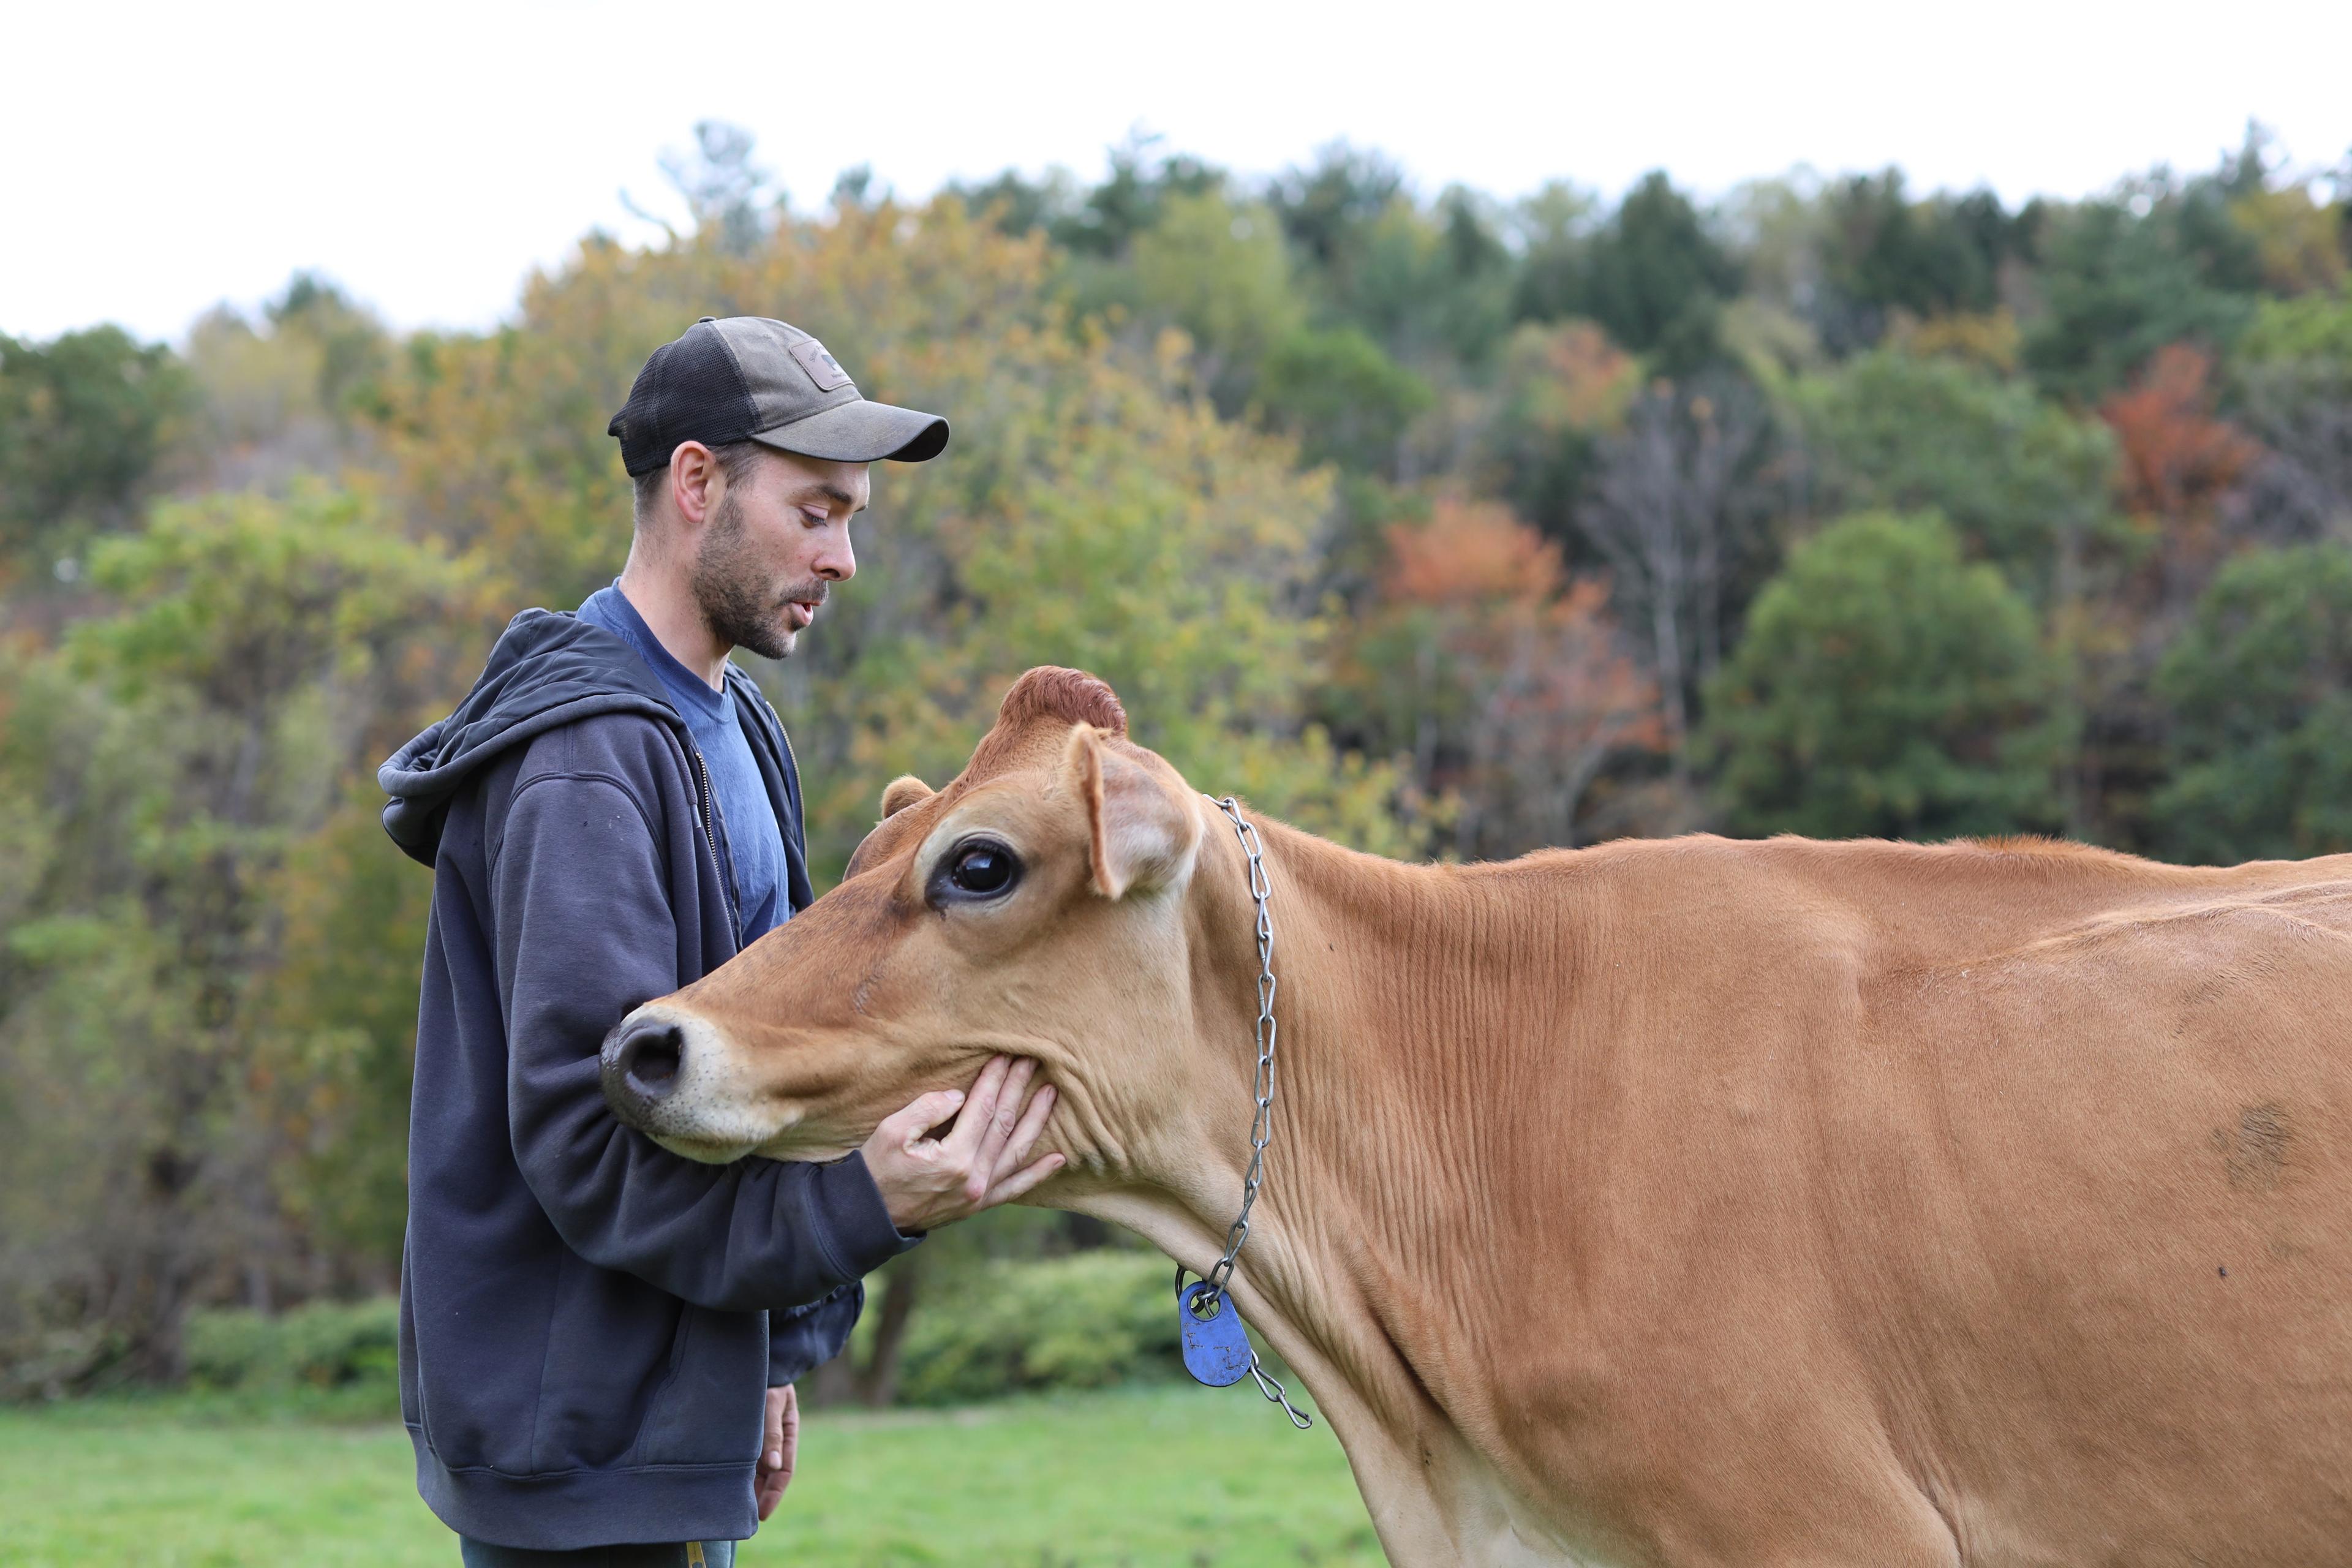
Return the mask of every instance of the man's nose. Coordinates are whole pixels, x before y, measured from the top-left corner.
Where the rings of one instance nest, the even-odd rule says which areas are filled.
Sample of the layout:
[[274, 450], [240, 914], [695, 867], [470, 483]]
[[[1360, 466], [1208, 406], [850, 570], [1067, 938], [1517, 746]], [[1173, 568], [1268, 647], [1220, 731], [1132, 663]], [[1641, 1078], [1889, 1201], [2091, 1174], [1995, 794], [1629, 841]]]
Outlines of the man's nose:
[[685, 1037], [683, 1029], [675, 1022], [657, 1016], [641, 1016], [625, 1020], [605, 1040], [601, 1054], [602, 1079], [608, 1099], [618, 1104], [652, 1105], [671, 1094], [680, 1080]]
[[814, 568], [819, 575], [831, 582], [845, 581], [854, 576], [856, 569], [854, 549], [846, 530], [843, 529], [821, 549]]

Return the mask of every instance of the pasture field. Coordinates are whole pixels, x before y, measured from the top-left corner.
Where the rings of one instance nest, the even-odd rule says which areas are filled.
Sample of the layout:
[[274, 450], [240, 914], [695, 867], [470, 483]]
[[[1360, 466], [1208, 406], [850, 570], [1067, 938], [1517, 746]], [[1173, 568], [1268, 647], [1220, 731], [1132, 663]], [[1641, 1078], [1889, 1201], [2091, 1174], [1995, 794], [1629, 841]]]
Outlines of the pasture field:
[[[1301, 1435], [1252, 1392], [1160, 1386], [1024, 1400], [945, 1411], [812, 1414], [804, 1428], [799, 1474], [782, 1510], [738, 1556], [744, 1568], [1264, 1568], [1383, 1562], [1337, 1442], [1323, 1426]], [[395, 1425], [329, 1425], [163, 1397], [0, 1412], [0, 1563], [9, 1568], [83, 1568], [89, 1563], [138, 1563], [152, 1568], [226, 1568], [299, 1563], [309, 1568], [457, 1568], [455, 1541], [415, 1496], [409, 1442]]]

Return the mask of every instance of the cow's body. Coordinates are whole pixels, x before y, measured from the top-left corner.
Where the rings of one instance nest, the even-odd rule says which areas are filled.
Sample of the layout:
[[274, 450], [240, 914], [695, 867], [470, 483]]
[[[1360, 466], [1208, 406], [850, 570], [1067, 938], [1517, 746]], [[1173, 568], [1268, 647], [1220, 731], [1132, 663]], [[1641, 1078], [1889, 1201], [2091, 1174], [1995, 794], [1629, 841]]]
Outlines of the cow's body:
[[[1392, 868], [1279, 830], [1270, 835], [1285, 1030], [1273, 1170], [1243, 1271], [1244, 1302], [1332, 1412], [1397, 1561], [2142, 1564], [2352, 1562], [2352, 858], [2194, 872], [2070, 847], [1638, 842], [1469, 869]], [[1087, 1201], [1196, 1261], [1213, 1242], [1161, 1199]]]
[[[1342, 1438], [1391, 1557], [1401, 1564], [2311, 1564], [2352, 1562], [2352, 858], [2193, 871], [2072, 847], [1682, 840], [1622, 844], [1479, 868], [1401, 867], [1265, 824], [1280, 988], [1279, 1092], [1264, 1196], [1235, 1282], [1244, 1312], [1301, 1373]], [[1072, 1162], [1039, 1199], [1127, 1223], [1196, 1269], [1216, 1256], [1246, 1161], [1256, 963], [1242, 857], [1213, 808], [1177, 791], [1160, 813], [1087, 730], [1014, 713], [1020, 691], [963, 780], [884, 822], [842, 888], [715, 976], [644, 1012], [683, 1021], [689, 1080], [785, 1155], [845, 1148], [910, 1091], [955, 1081], [990, 1049], [1037, 1057], [1063, 1094], [1048, 1137]], [[992, 912], [923, 904], [925, 866], [967, 831], [991, 834], [1029, 858], [1029, 884]]]

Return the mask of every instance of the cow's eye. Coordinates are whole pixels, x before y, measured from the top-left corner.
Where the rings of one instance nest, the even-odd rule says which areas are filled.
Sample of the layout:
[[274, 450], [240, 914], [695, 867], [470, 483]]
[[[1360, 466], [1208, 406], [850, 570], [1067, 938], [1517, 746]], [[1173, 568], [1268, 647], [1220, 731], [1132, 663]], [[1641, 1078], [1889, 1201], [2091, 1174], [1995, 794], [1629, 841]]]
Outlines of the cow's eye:
[[950, 854], [943, 868], [946, 883], [955, 893], [976, 899], [999, 896], [1011, 889], [1018, 879], [1022, 864], [1010, 848], [993, 840], [977, 839], [960, 844]]

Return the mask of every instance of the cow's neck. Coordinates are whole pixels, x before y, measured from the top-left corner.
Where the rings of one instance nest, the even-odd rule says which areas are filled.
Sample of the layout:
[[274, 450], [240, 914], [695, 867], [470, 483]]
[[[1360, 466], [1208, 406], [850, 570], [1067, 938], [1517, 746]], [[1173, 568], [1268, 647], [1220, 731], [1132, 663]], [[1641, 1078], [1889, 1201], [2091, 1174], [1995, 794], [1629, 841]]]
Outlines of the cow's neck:
[[[1477, 1429], [1491, 1421], [1465, 1372], [1463, 1306], [1490, 1321], [1498, 1294], [1529, 1289], [1496, 1234], [1514, 1198], [1482, 1184], [1479, 1139], [1494, 1134], [1465, 1115], [1473, 1096], [1508, 1095], [1508, 1086], [1475, 1082], [1474, 1042], [1498, 1030], [1525, 1030], [1528, 965], [1563, 965], [1569, 946], [1557, 897], [1536, 917], [1505, 878], [1386, 862], [1270, 823], [1261, 826], [1272, 883], [1279, 1034], [1276, 1108], [1263, 1192], [1234, 1281], [1244, 1317], [1297, 1368], [1340, 1429], [1369, 1499], [1397, 1499], [1381, 1534], [1395, 1555], [1416, 1518], [1442, 1520], [1445, 1539], [1399, 1558], [1440, 1557], [1523, 1522], [1507, 1497], [1476, 1495], [1493, 1479], [1477, 1456]], [[1257, 964], [1244, 864], [1223, 817], [1214, 817], [1192, 890], [1196, 1029], [1189, 1081], [1159, 1135], [1136, 1139], [1137, 1166], [1118, 1187], [1074, 1205], [1135, 1228], [1192, 1269], [1204, 1268], [1219, 1254], [1247, 1165]]]

